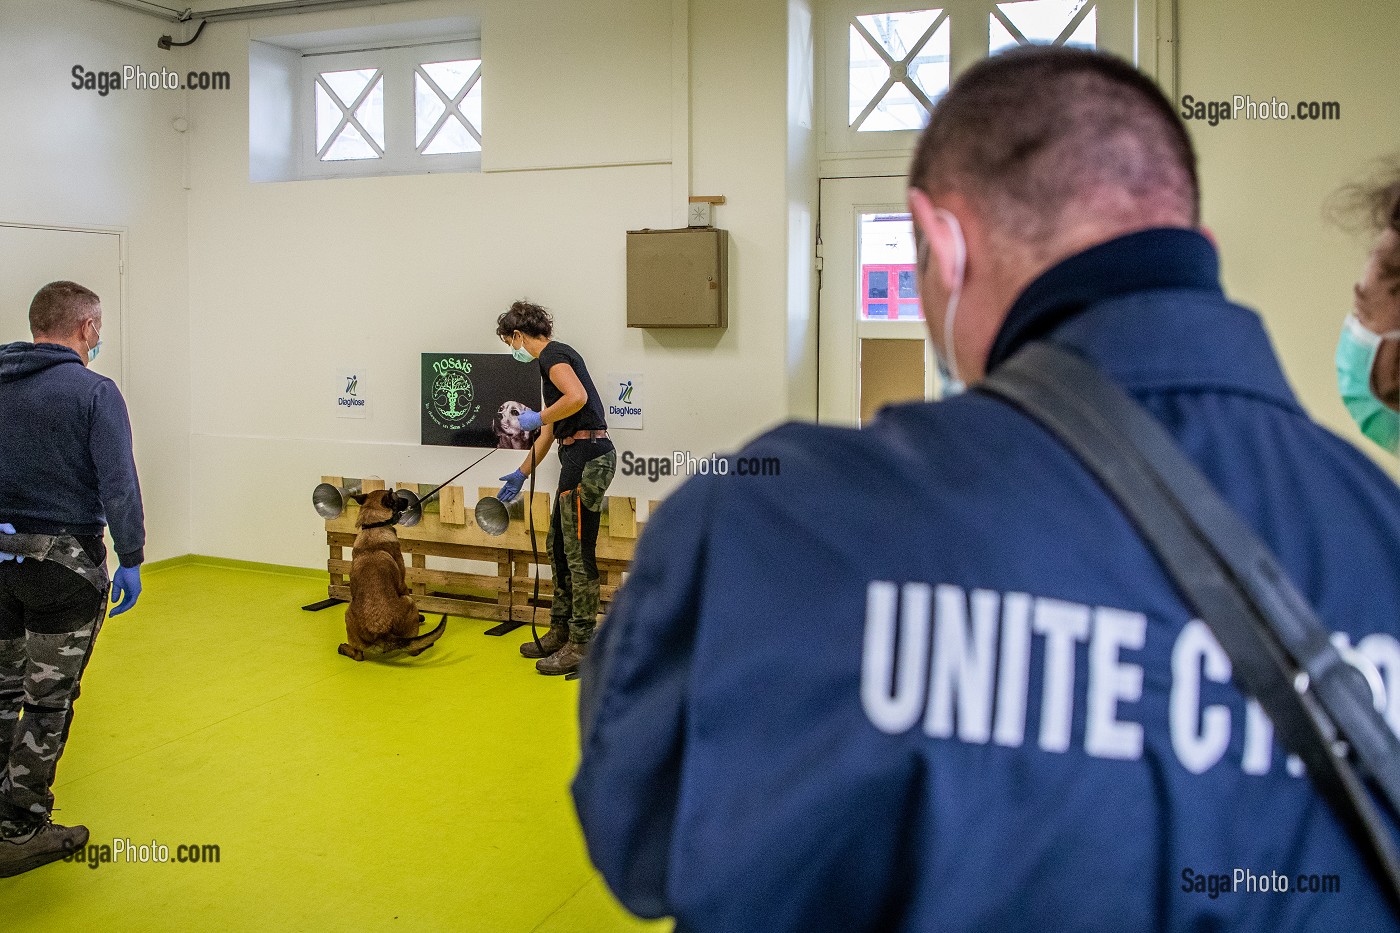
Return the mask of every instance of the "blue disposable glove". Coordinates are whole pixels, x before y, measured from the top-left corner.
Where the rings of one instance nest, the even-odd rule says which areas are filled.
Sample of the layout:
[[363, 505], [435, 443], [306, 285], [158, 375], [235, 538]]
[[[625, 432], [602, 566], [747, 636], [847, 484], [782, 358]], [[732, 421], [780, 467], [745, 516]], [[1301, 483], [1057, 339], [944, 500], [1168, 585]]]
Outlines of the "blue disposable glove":
[[[24, 557], [4, 552], [0, 552], [0, 562], [14, 560], [18, 563], [23, 563]], [[10, 523], [0, 523], [0, 534], [16, 534], [15, 528]]]
[[500, 478], [505, 483], [497, 496], [503, 503], [508, 504], [514, 501], [519, 495], [527, 477], [519, 469], [509, 474]]
[[122, 614], [134, 606], [139, 598], [142, 588], [139, 567], [120, 567], [115, 573], [112, 584], [112, 602], [119, 604], [108, 614], [114, 616]]
[[521, 429], [527, 432], [532, 432], [540, 429], [542, 425], [541, 413], [526, 408], [523, 412], [518, 415], [518, 422]]

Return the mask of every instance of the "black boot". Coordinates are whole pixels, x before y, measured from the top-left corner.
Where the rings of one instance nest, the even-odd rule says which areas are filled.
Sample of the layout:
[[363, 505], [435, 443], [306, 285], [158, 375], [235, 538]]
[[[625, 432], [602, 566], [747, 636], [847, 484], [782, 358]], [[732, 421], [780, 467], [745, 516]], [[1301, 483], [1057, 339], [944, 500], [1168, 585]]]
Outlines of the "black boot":
[[577, 671], [581, 662], [588, 652], [588, 644], [569, 640], [560, 649], [546, 658], [537, 661], [536, 668], [541, 674], [552, 675], [569, 674]]
[[520, 652], [525, 658], [538, 659], [546, 658], [558, 651], [568, 641], [569, 625], [565, 622], [553, 622], [546, 634], [540, 637], [538, 647], [533, 639], [520, 646]]
[[61, 859], [85, 845], [90, 837], [87, 828], [83, 826], [64, 827], [47, 821], [21, 834], [0, 836], [0, 878], [11, 877]]

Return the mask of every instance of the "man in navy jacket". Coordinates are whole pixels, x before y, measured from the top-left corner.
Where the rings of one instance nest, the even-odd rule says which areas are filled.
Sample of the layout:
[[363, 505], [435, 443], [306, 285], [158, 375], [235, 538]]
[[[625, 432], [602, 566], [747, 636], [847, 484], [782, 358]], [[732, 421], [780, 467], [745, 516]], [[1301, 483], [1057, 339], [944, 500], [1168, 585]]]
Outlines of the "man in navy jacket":
[[[757, 439], [739, 457], [779, 458], [781, 476], [707, 476], [688, 481], [653, 516], [584, 675], [581, 766], [572, 787], [591, 855], [622, 902], [642, 916], [670, 915], [687, 931], [1396, 930], [1396, 922], [1343, 827], [1276, 740], [1268, 717], [1232, 683], [1229, 658], [1190, 611], [1118, 507], [1071, 454], [1025, 416], [975, 389], [935, 403], [889, 407], [863, 432], [791, 423]], [[1310, 420], [1291, 392], [1257, 315], [1223, 297], [1214, 245], [1200, 230], [1194, 153], [1182, 125], [1157, 87], [1126, 64], [1094, 52], [1043, 48], [1012, 51], [971, 68], [937, 105], [911, 169], [910, 206], [920, 244], [921, 301], [949, 384], [974, 383], [1030, 343], [1047, 339], [1087, 357], [1153, 413], [1272, 550], [1324, 621], [1379, 666], [1389, 687], [1388, 719], [1400, 724], [1400, 492], [1367, 458]]]
[[55, 825], [51, 819], [56, 768], [65, 746], [82, 675], [106, 613], [109, 586], [103, 531], [109, 524], [120, 564], [112, 584], [115, 616], [134, 606], [141, 589], [139, 568], [144, 558], [144, 517], [126, 406], [115, 383], [88, 368], [101, 344], [102, 314], [98, 295], [78, 284], [61, 280], [42, 287], [30, 305], [30, 323], [35, 342], [0, 345], [0, 877], [8, 877], [56, 860], [88, 840], [86, 827]]

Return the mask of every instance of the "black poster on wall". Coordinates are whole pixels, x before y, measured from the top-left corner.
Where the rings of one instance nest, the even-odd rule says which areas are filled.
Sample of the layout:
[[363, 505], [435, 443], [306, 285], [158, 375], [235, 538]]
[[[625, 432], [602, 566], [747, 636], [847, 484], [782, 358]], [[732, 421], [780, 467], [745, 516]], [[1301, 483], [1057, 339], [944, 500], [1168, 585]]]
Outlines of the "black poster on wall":
[[455, 354], [423, 353], [421, 357], [421, 441], [423, 445], [515, 449], [526, 450], [528, 440], [518, 424], [518, 414], [527, 408], [538, 411], [541, 407], [540, 371], [537, 363], [522, 364], [507, 354]]

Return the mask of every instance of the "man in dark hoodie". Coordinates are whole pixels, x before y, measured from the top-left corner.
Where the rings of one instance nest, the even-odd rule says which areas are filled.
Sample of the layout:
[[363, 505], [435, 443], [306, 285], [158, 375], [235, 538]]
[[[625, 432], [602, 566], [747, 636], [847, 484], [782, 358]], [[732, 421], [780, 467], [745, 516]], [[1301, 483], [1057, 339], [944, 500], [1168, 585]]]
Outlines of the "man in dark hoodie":
[[[51, 818], [55, 769], [64, 749], [83, 672], [105, 616], [110, 588], [118, 615], [134, 605], [141, 591], [139, 568], [144, 558], [144, 519], [126, 405], [115, 383], [87, 368], [101, 345], [102, 313], [99, 296], [81, 285], [61, 280], [44, 286], [33, 298], [29, 314], [34, 343], [18, 342], [0, 346], [0, 877], [12, 876], [58, 859], [88, 841], [87, 828], [56, 826]], [[110, 586], [103, 533], [109, 521], [120, 565]]]

